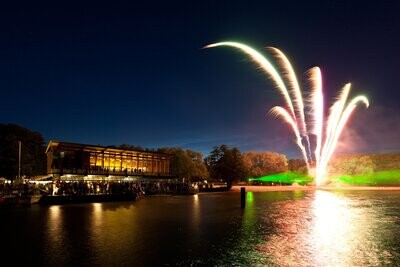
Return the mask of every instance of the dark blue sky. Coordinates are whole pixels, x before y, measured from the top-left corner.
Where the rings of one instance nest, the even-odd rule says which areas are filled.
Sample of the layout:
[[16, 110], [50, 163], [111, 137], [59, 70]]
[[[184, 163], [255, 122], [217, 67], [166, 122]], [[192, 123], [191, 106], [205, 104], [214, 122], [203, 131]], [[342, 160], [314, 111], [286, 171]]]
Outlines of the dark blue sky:
[[167, 146], [180, 146], [200, 151], [207, 155], [214, 145], [226, 144], [239, 147], [243, 151], [276, 151], [292, 157], [299, 155], [290, 131], [282, 122], [266, 115], [270, 108], [284, 103], [274, 86], [245, 55], [232, 48], [201, 49], [204, 45], [227, 40], [243, 42], [264, 53], [264, 46], [275, 46], [284, 51], [291, 60], [300, 80], [305, 78], [304, 73], [313, 66], [320, 66], [323, 74], [326, 105], [330, 105], [344, 83], [352, 82], [352, 95], [365, 94], [369, 98], [371, 106], [367, 111], [362, 106], [357, 110], [342, 138], [338, 152], [384, 152], [400, 150], [400, 117], [398, 80], [400, 56], [400, 5], [393, 1], [360, 2], [320, 1], [263, 1], [256, 2], [212, 1], [145, 1], [97, 2], [75, 5], [39, 5], [28, 1], [0, 8], [0, 123], [15, 123], [42, 133], [47, 142], [51, 139], [102, 145], [118, 145], [124, 143], [151, 148]]

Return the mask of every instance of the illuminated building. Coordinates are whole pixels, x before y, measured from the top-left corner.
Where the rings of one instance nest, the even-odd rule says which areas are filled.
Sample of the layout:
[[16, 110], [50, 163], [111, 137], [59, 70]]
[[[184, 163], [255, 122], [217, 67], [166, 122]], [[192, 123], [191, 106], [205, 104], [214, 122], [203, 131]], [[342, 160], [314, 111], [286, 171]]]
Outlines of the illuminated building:
[[96, 180], [134, 180], [156, 178], [172, 178], [170, 174], [170, 165], [171, 155], [154, 152], [124, 149], [91, 145], [63, 142], [51, 140], [48, 144], [46, 149], [47, 159], [47, 173], [53, 177], [53, 180], [77, 181]]

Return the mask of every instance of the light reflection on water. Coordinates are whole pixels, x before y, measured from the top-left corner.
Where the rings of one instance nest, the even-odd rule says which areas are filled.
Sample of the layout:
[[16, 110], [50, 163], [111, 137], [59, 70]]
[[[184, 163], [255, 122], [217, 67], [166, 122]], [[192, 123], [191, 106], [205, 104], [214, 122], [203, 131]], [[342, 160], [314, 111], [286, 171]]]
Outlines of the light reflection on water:
[[[317, 191], [312, 206], [314, 220], [310, 226], [312, 230], [309, 236], [309, 246], [314, 246], [315, 258], [316, 263], [321, 264], [325, 262], [333, 263], [335, 265], [353, 266], [364, 262], [354, 262], [355, 256], [363, 248], [358, 246], [366, 241], [363, 232], [368, 225], [368, 210], [352, 209], [352, 200], [343, 196], [339, 196], [331, 192], [323, 191]], [[367, 261], [372, 259], [370, 254]]]
[[62, 247], [62, 240], [61, 242], [62, 236], [62, 231], [61, 233], [62, 225], [62, 217], [61, 219], [62, 214], [60, 214], [60, 206], [53, 206], [49, 208], [49, 217], [47, 221], [48, 225], [47, 224], [48, 233], [49, 243], [52, 243], [54, 247], [59, 251]]
[[362, 240], [357, 240], [362, 232], [359, 226], [366, 223], [365, 219], [358, 209], [351, 209], [351, 200], [326, 191], [316, 191], [314, 197], [311, 201], [309, 199], [299, 200], [297, 202], [287, 201], [281, 204], [280, 212], [276, 220], [278, 228], [278, 234], [271, 236], [270, 241], [265, 245], [265, 251], [272, 256], [274, 263], [280, 265], [301, 265], [306, 266], [310, 264], [314, 266], [320, 266], [328, 264], [335, 266], [352, 266], [358, 263], [352, 261], [357, 248], [357, 244]]
[[[132, 203], [125, 202], [54, 206], [34, 206], [27, 208], [0, 210], [2, 229], [7, 229], [3, 239], [10, 244], [4, 251], [4, 255], [10, 254], [23, 244], [31, 249], [20, 260], [20, 264], [47, 266], [91, 266], [95, 265], [110, 266], [120, 265], [135, 266], [322, 266], [400, 266], [400, 192], [336, 191], [317, 191], [269, 192], [247, 192], [245, 209], [240, 209], [240, 193], [216, 193], [191, 196], [160, 196], [148, 197]], [[15, 235], [19, 230], [21, 235]]]
[[[312, 195], [296, 201], [285, 201], [274, 203], [278, 207], [272, 215], [276, 224], [276, 234], [266, 233], [265, 241], [258, 245], [261, 251], [270, 256], [268, 263], [281, 266], [366, 266], [397, 265], [400, 261], [400, 246], [396, 240], [399, 236], [399, 225], [393, 224], [393, 218], [385, 217], [385, 210], [397, 210], [393, 215], [399, 221], [400, 215], [397, 205], [393, 206], [393, 202], [385, 201], [385, 192], [378, 193], [378, 199], [373, 195], [369, 197], [364, 197], [362, 192], [352, 193], [341, 193], [317, 190]], [[400, 196], [397, 192], [397, 202]]]

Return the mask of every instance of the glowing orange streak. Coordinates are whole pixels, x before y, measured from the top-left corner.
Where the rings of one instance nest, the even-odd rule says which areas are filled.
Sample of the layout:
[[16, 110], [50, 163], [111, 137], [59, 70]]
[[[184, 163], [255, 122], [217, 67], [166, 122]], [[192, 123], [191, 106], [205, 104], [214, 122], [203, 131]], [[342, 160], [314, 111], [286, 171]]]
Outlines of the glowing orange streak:
[[270, 111], [271, 114], [277, 117], [279, 116], [283, 118], [283, 120], [291, 126], [293, 130], [296, 137], [296, 142], [300, 149], [305, 159], [307, 165], [307, 169], [309, 169], [309, 164], [307, 160], [307, 156], [305, 148], [302, 143], [301, 140], [300, 132], [299, 131], [296, 123], [290, 115], [284, 108], [278, 106], [274, 106]]
[[209, 48], [220, 46], [229, 46], [237, 48], [241, 50], [247, 54], [256, 62], [257, 62], [264, 71], [271, 76], [284, 98], [291, 112], [294, 119], [297, 119], [294, 110], [293, 105], [288, 92], [280, 76], [270, 62], [262, 55], [258, 52], [252, 48], [246, 45], [240, 43], [234, 42], [218, 42], [220, 43], [211, 44], [204, 47]]

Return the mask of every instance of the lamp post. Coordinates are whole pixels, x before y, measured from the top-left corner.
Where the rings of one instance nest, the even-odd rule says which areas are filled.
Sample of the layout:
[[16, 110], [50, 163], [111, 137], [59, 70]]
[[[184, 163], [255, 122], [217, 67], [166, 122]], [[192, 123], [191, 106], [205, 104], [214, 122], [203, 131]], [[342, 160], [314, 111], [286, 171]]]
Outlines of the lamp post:
[[18, 163], [18, 179], [21, 179], [21, 141], [18, 141], [19, 146], [19, 150]]

